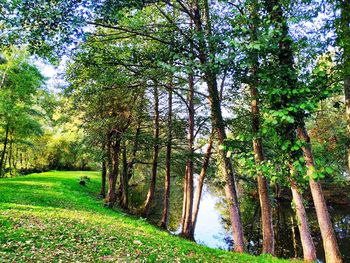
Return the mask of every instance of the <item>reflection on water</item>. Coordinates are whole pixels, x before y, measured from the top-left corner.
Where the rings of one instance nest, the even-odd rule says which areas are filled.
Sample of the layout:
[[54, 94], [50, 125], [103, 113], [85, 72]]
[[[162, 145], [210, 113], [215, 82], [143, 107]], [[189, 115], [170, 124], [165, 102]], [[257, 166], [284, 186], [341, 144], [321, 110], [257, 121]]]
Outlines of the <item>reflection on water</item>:
[[[232, 249], [233, 245], [228, 213], [225, 205], [223, 191], [211, 185], [205, 184], [203, 188], [203, 192], [195, 233], [195, 238], [198, 243], [214, 248], [219, 248], [227, 250]], [[276, 256], [284, 258], [289, 258], [302, 257], [302, 249], [296, 220], [290, 202], [275, 202], [273, 212], [275, 230]], [[248, 251], [253, 254], [259, 254], [262, 246], [260, 221], [260, 215], [259, 202], [252, 197], [247, 195], [243, 195], [240, 199], [241, 204], [242, 220]], [[350, 208], [345, 206], [338, 206], [336, 207], [330, 207], [330, 213], [341, 251], [343, 255], [344, 262], [350, 262]], [[174, 233], [178, 233], [180, 229], [181, 216], [182, 210], [182, 180], [174, 179], [172, 185], [170, 211], [169, 230]], [[311, 230], [317, 250], [317, 255], [320, 261], [324, 261], [322, 242], [318, 227], [316, 215], [313, 208], [307, 208], [308, 216]], [[135, 205], [134, 209], [139, 209], [143, 203], [149, 186], [143, 183], [139, 183], [131, 189], [130, 203]], [[159, 224], [162, 211], [162, 206], [163, 188], [160, 183], [157, 187], [154, 206], [150, 217], [150, 221], [155, 224]]]
[[[200, 209], [198, 213], [198, 217], [195, 232], [195, 239], [197, 242], [213, 248], [229, 249], [229, 244], [225, 241], [229, 236], [222, 222], [222, 216], [219, 210], [218, 205], [223, 203], [223, 198], [219, 195], [212, 194], [207, 185], [203, 185], [203, 192], [201, 200]], [[196, 183], [199, 180], [195, 180]]]

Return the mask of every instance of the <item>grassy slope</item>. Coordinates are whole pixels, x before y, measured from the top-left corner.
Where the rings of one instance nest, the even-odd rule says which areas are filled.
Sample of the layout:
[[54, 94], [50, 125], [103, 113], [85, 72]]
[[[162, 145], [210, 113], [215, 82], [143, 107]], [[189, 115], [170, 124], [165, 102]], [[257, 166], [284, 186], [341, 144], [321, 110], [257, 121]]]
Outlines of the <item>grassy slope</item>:
[[[159, 261], [166, 262], [288, 262], [265, 256], [255, 257], [244, 254], [241, 255], [209, 248], [195, 244], [171, 235], [154, 227], [139, 219], [128, 216], [120, 212], [103, 208], [102, 201], [95, 198], [99, 188], [99, 174], [95, 172], [49, 172], [21, 177], [0, 180], [0, 262], [53, 262], [94, 262], [98, 261], [147, 262]], [[81, 175], [87, 175], [92, 179], [85, 188], [77, 183]]]

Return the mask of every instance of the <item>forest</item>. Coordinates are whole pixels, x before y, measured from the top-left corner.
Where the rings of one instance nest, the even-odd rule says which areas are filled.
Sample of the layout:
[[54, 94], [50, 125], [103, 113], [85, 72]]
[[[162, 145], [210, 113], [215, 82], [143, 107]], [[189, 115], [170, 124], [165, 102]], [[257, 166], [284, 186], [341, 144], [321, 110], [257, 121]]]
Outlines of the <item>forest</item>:
[[[350, 262], [350, 0], [95, 0], [0, 0], [0, 262], [223, 262]], [[61, 220], [69, 222], [70, 229], [64, 229]], [[52, 242], [50, 235], [57, 236], [57, 242]]]

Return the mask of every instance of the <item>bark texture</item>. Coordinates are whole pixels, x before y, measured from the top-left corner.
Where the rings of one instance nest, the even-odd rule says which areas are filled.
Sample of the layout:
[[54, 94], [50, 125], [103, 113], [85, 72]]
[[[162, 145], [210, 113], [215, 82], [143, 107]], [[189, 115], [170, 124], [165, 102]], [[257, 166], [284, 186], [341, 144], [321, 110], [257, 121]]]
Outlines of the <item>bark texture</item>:
[[318, 221], [323, 242], [324, 251], [325, 251], [326, 262], [338, 263], [342, 261], [341, 255], [338, 246], [336, 238], [330, 218], [321, 185], [319, 181], [315, 181], [312, 175], [316, 168], [309, 137], [306, 128], [304, 124], [301, 124], [297, 129], [298, 138], [305, 143], [302, 148], [304, 155], [305, 162], [308, 169], [307, 174], [309, 177], [309, 183]]
[[[107, 195], [105, 201], [105, 203], [108, 207], [113, 208], [116, 202], [117, 197], [116, 192], [116, 187], [117, 179], [119, 171], [119, 160], [121, 148], [121, 140], [120, 135], [116, 134], [115, 142], [111, 150], [111, 145], [109, 145], [111, 152], [110, 154], [112, 155], [110, 159], [112, 160], [110, 169], [111, 168], [108, 174], [108, 190]], [[111, 144], [111, 142], [108, 143]]]
[[297, 216], [298, 222], [298, 226], [302, 245], [304, 261], [309, 262], [316, 261], [316, 250], [311, 236], [310, 231], [308, 224], [306, 212], [303, 203], [303, 199], [301, 194], [298, 189], [297, 185], [293, 182], [292, 181], [291, 186], [293, 200], [295, 207], [295, 211]]

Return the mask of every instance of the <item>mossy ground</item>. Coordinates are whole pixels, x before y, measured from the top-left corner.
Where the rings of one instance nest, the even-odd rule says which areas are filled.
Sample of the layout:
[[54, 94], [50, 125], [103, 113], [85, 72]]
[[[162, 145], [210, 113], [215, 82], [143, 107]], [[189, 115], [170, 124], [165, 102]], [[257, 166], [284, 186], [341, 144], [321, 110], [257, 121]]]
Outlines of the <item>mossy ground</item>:
[[[106, 261], [115, 262], [254, 262], [289, 262], [267, 256], [256, 257], [245, 254], [240, 254], [208, 248], [182, 239], [160, 230], [141, 219], [129, 216], [117, 210], [111, 210], [103, 207], [102, 200], [98, 199], [98, 194], [100, 177], [98, 172], [63, 172], [54, 171], [45, 173], [36, 174], [20, 177], [0, 179], [0, 262], [102, 262]], [[80, 176], [88, 176], [91, 180], [85, 187], [78, 184]]]

